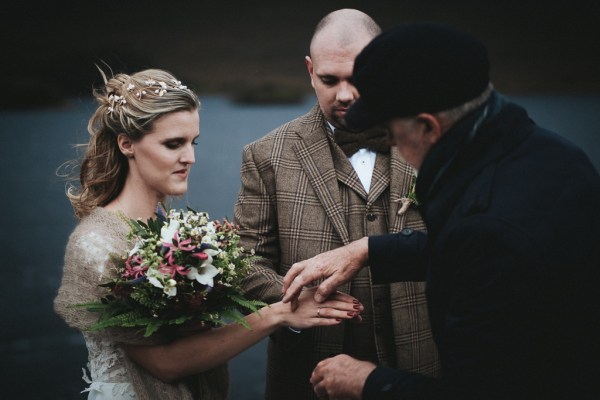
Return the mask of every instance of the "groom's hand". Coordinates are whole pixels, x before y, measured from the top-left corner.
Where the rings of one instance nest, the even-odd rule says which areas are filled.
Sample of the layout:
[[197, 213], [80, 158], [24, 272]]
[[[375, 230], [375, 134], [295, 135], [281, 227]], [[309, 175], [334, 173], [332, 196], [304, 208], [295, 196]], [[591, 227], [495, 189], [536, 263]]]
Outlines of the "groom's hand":
[[283, 285], [283, 302], [296, 301], [303, 287], [309, 285], [316, 280], [323, 279], [316, 291], [314, 297], [317, 302], [322, 302], [326, 299], [341, 285], [351, 280], [366, 263], [368, 260], [368, 238], [364, 237], [345, 246], [318, 255], [310, 259], [296, 263], [292, 266], [284, 278]]

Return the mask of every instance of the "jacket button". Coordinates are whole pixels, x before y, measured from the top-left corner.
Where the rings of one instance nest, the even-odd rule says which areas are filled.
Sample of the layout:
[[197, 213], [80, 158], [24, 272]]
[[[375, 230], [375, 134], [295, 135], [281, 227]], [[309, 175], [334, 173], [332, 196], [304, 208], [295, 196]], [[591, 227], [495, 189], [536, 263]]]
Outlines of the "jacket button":
[[367, 213], [367, 217], [368, 221], [372, 222], [376, 220], [377, 219], [377, 215], [373, 213], [369, 213], [368, 215]]
[[413, 234], [414, 231], [412, 229], [408, 228], [403, 228], [405, 229], [402, 229], [400, 233], [405, 236], [409, 236]]

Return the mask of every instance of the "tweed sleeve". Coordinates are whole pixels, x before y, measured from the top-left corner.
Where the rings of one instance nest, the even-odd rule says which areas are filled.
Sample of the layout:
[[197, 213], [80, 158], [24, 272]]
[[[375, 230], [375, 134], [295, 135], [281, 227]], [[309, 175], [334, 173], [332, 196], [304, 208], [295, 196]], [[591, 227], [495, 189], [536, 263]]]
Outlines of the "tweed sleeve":
[[267, 161], [260, 163], [256, 161], [255, 149], [254, 145], [249, 145], [244, 148], [241, 169], [241, 187], [235, 207], [234, 214], [235, 222], [240, 228], [240, 243], [247, 250], [253, 249], [259, 257], [253, 264], [251, 273], [245, 281], [244, 286], [247, 296], [271, 303], [281, 300], [283, 278], [279, 273], [280, 252], [276, 210], [275, 204], [276, 200], [275, 194], [270, 192], [268, 183], [270, 166]]

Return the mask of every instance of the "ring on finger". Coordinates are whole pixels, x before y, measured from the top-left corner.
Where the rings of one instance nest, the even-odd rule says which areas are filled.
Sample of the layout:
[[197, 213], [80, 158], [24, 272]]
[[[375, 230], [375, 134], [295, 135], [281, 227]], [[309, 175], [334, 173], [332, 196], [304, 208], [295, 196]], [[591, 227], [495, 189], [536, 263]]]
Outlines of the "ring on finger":
[[320, 311], [321, 311], [321, 307], [318, 307], [317, 310], [317, 317], [321, 318]]

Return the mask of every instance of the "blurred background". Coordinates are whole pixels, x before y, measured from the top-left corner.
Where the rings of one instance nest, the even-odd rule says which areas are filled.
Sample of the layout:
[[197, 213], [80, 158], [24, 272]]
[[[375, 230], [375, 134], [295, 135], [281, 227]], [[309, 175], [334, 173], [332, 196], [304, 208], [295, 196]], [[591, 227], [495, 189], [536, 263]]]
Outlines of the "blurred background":
[[[5, 193], [0, 200], [3, 215], [0, 231], [3, 289], [0, 293], [0, 311], [4, 317], [0, 329], [0, 385], [3, 399], [84, 399], [81, 369], [86, 363], [86, 349], [80, 335], [70, 329], [52, 312], [52, 301], [60, 282], [65, 243], [76, 222], [64, 193], [65, 183], [55, 172], [62, 163], [78, 155], [72, 145], [87, 141], [86, 123], [95, 106], [90, 97], [92, 87], [102, 82], [94, 64], [109, 66], [115, 72], [131, 72], [154, 66], [169, 70], [202, 97], [201, 135], [188, 195], [172, 203], [208, 211], [212, 218], [231, 217], [239, 185], [239, 170], [242, 147], [286, 121], [306, 112], [316, 102], [303, 63], [315, 24], [328, 12], [341, 8], [357, 8], [371, 15], [385, 30], [403, 22], [427, 20], [445, 22], [474, 33], [487, 43], [492, 63], [492, 77], [496, 87], [508, 97], [525, 106], [536, 123], [560, 133], [582, 147], [596, 167], [600, 170], [600, 80], [597, 75], [600, 70], [600, 6], [594, 1], [570, 1], [546, 6], [534, 1], [421, 0], [389, 1], [218, 1], [88, 1], [25, 1], [2, 5], [0, 30], [3, 40], [0, 67], [0, 183]], [[263, 395], [265, 340], [231, 361], [231, 399], [260, 399]]]

